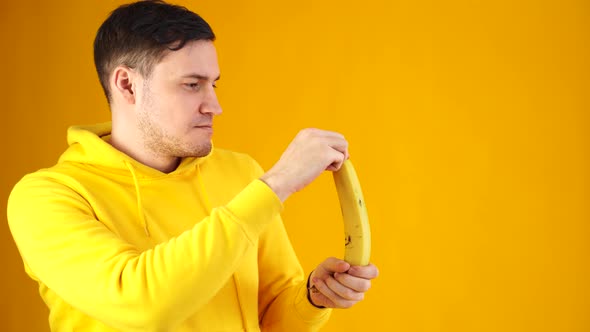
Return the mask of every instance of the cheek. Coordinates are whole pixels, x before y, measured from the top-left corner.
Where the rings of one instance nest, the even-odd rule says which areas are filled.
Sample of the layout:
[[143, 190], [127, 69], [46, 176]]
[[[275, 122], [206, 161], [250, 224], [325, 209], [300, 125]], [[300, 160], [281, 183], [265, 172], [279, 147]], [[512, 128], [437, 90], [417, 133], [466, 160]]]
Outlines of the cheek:
[[187, 95], [183, 102], [184, 102], [184, 104], [187, 109], [191, 109], [194, 111], [198, 111], [199, 108], [201, 103], [202, 103], [202, 99], [198, 93], [194, 93]]
[[201, 116], [200, 109], [202, 102], [202, 98], [196, 93], [186, 95], [182, 98], [177, 101], [177, 105], [178, 107], [186, 117], [197, 118]]
[[152, 112], [154, 112], [153, 118], [159, 120], [160, 126], [165, 127], [171, 131], [177, 131], [193, 125], [193, 122], [198, 122], [199, 111], [201, 100], [197, 93], [180, 88], [179, 89], [156, 91], [151, 96]]
[[200, 102], [199, 98], [194, 94], [183, 94], [185, 95], [180, 95], [176, 98], [170, 101], [168, 105], [163, 105], [166, 109], [175, 125], [179, 127], [191, 127], [199, 122], [199, 118], [200, 114], [199, 112]]

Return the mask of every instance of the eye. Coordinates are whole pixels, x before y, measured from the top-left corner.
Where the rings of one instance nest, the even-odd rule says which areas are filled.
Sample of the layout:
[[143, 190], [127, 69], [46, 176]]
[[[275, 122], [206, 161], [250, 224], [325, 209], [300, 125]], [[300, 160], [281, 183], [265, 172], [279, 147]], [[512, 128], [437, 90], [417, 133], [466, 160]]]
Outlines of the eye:
[[198, 83], [186, 83], [183, 85], [190, 89], [195, 90], [197, 90], [200, 86], [200, 84]]

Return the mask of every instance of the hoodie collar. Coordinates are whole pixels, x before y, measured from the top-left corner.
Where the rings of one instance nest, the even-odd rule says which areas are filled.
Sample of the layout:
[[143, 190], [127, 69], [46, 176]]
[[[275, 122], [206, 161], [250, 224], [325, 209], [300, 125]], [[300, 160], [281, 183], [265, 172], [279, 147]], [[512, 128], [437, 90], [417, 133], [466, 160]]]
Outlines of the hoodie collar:
[[125, 174], [130, 175], [129, 170], [129, 164], [135, 169], [137, 178], [153, 178], [164, 177], [168, 175], [183, 173], [189, 170], [194, 170], [196, 166], [208, 158], [211, 154], [211, 152], [206, 156], [198, 158], [191, 157], [183, 158], [177, 168], [173, 171], [169, 173], [165, 173], [141, 163], [115, 148], [109, 143], [111, 135], [112, 122], [105, 122], [92, 125], [84, 126], [73, 126], [69, 128], [67, 132], [67, 140], [69, 147], [60, 158], [58, 162], [72, 162], [92, 165], [97, 167], [106, 168], [115, 173]]
[[109, 142], [111, 131], [111, 121], [90, 126], [73, 126], [69, 128], [67, 136], [69, 147], [60, 158], [58, 162], [72, 162], [90, 165], [101, 168], [110, 173], [117, 173], [131, 178], [135, 192], [137, 208], [138, 222], [144, 230], [146, 236], [151, 237], [148, 223], [143, 206], [140, 179], [145, 178], [154, 178], [165, 177], [172, 174], [178, 174], [183, 172], [196, 170], [197, 174], [197, 179], [201, 188], [203, 197], [206, 202], [207, 210], [211, 210], [208, 197], [201, 176], [200, 165], [211, 153], [205, 157], [197, 158], [183, 158], [177, 169], [170, 173], [165, 173], [140, 163], [127, 155], [116, 149]]

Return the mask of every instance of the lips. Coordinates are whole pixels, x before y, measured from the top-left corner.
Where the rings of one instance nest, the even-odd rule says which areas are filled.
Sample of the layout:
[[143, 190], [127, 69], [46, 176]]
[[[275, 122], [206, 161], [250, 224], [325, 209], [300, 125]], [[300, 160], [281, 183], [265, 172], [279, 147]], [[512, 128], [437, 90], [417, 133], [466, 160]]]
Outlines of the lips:
[[208, 134], [208, 135], [212, 135], [213, 131], [212, 124], [205, 124], [201, 125], [198, 125], [193, 127], [193, 128], [198, 129], [202, 132], [204, 132]]

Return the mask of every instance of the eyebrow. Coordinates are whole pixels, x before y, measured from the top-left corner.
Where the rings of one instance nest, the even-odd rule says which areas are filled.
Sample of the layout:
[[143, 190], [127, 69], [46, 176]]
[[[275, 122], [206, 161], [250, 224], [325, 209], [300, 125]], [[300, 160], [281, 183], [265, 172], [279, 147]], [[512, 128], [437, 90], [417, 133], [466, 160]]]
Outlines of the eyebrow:
[[[182, 78], [194, 78], [200, 80], [208, 80], [210, 79], [208, 76], [195, 73], [189, 73], [191, 74], [183, 75]], [[220, 79], [220, 75], [219, 75], [212, 81], [217, 81]]]

